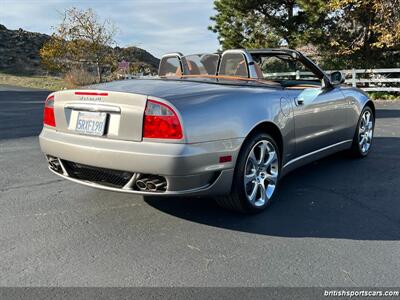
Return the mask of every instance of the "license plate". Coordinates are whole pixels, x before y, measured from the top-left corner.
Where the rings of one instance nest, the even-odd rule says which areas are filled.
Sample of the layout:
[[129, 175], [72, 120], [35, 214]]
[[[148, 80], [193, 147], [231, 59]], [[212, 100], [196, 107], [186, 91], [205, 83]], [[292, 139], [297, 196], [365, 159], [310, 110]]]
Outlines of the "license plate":
[[79, 112], [75, 129], [75, 131], [80, 133], [89, 135], [102, 136], [104, 133], [106, 121], [106, 118], [107, 114], [103, 112]]

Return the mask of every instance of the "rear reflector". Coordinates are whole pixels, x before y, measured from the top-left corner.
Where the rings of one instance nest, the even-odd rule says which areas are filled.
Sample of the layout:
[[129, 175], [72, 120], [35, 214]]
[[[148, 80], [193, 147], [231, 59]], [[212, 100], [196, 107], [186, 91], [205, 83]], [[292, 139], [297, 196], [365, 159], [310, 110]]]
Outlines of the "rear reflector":
[[147, 103], [144, 117], [143, 134], [144, 138], [174, 139], [182, 139], [183, 135], [182, 128], [178, 117], [174, 110], [166, 104], [153, 100], [148, 100]]
[[222, 163], [231, 162], [232, 160], [232, 156], [222, 156], [219, 158], [219, 162]]
[[104, 93], [92, 92], [75, 92], [75, 95], [88, 96], [108, 96], [108, 93]]
[[45, 102], [44, 111], [43, 123], [46, 125], [54, 127], [56, 126], [55, 118], [54, 113], [54, 95], [53, 95], [49, 97], [48, 97]]

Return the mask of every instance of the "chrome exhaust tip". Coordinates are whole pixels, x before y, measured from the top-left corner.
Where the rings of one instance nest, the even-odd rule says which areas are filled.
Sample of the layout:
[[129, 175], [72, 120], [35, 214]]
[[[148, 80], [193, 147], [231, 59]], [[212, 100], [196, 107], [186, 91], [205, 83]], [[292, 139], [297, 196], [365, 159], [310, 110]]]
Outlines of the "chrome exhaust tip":
[[147, 186], [146, 183], [150, 180], [147, 178], [142, 178], [144, 179], [140, 179], [136, 181], [136, 185], [138, 189], [139, 188], [142, 192], [143, 191], [147, 190]]
[[135, 184], [137, 188], [141, 191], [158, 192], [164, 192], [166, 189], [167, 183], [166, 179], [159, 176], [145, 174], [147, 175], [143, 175], [149, 177], [143, 177], [137, 180]]
[[60, 162], [57, 157], [47, 156], [48, 162], [49, 165], [51, 169], [55, 171], [60, 173], [61, 171], [62, 173], [62, 170]]
[[165, 185], [166, 187], [166, 181], [163, 181], [159, 179], [153, 179], [155, 180], [151, 180], [146, 183], [146, 186], [149, 191], [160, 191]]

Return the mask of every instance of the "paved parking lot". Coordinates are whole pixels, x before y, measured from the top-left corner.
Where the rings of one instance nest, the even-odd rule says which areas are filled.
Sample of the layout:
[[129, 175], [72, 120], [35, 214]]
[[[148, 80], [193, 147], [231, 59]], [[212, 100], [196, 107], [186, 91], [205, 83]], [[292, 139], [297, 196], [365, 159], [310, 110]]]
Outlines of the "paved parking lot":
[[185, 198], [163, 199], [155, 198], [144, 201], [142, 197], [95, 190], [62, 180], [48, 171], [36, 137], [41, 127], [42, 104], [48, 92], [16, 89], [3, 86], [0, 91], [0, 284], [4, 286], [277, 286], [399, 286], [400, 279], [400, 102], [378, 103], [376, 135], [371, 156], [362, 160], [354, 160], [340, 153], [294, 171], [283, 180], [278, 197], [268, 211], [255, 216], [243, 216], [219, 209], [211, 199], [191, 199]]

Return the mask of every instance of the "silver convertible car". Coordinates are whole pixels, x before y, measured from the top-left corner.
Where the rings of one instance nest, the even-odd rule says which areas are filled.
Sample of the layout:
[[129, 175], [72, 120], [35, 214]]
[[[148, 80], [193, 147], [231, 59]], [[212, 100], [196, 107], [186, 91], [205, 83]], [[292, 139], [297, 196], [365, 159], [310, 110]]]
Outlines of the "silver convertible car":
[[370, 151], [374, 129], [375, 109], [373, 102], [359, 89], [343, 85], [345, 79], [339, 71], [328, 75], [302, 53], [288, 49], [257, 49], [253, 50], [228, 50], [220, 54], [200, 54], [184, 56], [180, 53], [172, 53], [161, 57], [158, 78], [125, 80], [95, 85], [86, 89], [58, 91], [49, 95], [44, 107], [44, 127], [40, 135], [40, 145], [47, 158], [50, 170], [63, 178], [92, 187], [108, 190], [150, 196], [213, 196], [222, 207], [242, 212], [257, 212], [267, 208], [276, 192], [281, 177], [295, 168], [335, 152], [349, 149], [356, 157], [365, 157]]

